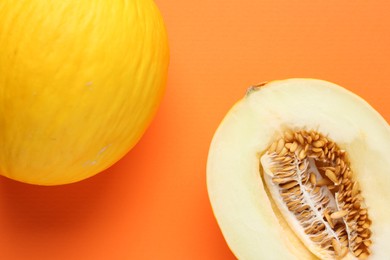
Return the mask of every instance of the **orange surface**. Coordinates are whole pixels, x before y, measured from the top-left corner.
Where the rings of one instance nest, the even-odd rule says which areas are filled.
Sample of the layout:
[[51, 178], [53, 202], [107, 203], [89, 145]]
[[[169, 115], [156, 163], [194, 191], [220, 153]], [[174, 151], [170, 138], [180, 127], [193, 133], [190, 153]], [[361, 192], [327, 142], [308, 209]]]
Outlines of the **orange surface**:
[[366, 99], [389, 121], [390, 117], [389, 89], [390, 61], [390, 26], [390, 1], [342, 1], [338, 0], [318, 1], [309, 0], [297, 1], [274, 0], [264, 1], [243, 0], [237, 1], [193, 1], [157, 0], [169, 30], [171, 51], [171, 64], [167, 92], [156, 118], [142, 140], [125, 158], [103, 173], [79, 183], [55, 187], [40, 187], [15, 182], [4, 178], [0, 178], [0, 259], [121, 259], [235, 259], [224, 241], [212, 213], [206, 190], [205, 172], [208, 149], [214, 131], [229, 108], [243, 96], [247, 87], [260, 82], [291, 77], [315, 77], [335, 82], [353, 91]]

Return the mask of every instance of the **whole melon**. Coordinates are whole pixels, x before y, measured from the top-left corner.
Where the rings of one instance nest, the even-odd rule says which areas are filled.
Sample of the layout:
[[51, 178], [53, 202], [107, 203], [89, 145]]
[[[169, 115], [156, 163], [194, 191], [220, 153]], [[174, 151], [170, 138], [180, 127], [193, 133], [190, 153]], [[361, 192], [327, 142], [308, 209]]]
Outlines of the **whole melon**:
[[161, 15], [153, 0], [93, 0], [89, 1], [71, 0], [1, 0], [0, 8], [0, 173], [9, 178], [23, 182], [42, 185], [55, 185], [75, 182], [89, 177], [111, 166], [127, 153], [139, 140], [152, 120], [164, 93], [169, 61], [168, 39]]

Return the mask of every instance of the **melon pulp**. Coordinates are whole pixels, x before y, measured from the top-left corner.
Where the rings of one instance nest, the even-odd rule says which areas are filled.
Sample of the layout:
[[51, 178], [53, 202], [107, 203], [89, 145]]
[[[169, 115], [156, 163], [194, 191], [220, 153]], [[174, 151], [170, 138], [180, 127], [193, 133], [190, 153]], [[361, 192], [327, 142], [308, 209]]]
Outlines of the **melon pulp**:
[[5, 176], [22, 182], [45, 185], [55, 185], [75, 182], [91, 176], [109, 167], [127, 153], [141, 137], [153, 118], [164, 92], [169, 60], [168, 42], [164, 24], [158, 9], [152, 0], [135, 0], [113, 1], [106, 0], [86, 1], [73, 0], [63, 1], [24, 0], [20, 1], [2, 0], [0, 6], [0, 173]]
[[[379, 259], [388, 259], [390, 252], [388, 242], [390, 238], [390, 210], [388, 206], [390, 199], [390, 161], [388, 157], [390, 150], [390, 129], [388, 124], [372, 107], [359, 97], [337, 85], [324, 81], [312, 79], [290, 79], [266, 83], [249, 89], [245, 97], [234, 106], [224, 118], [214, 136], [210, 147], [207, 165], [207, 183], [209, 196], [216, 219], [229, 246], [238, 259], [354, 259], [360, 258]], [[360, 188], [359, 195], [362, 199], [360, 213], [367, 212], [370, 220], [365, 223], [359, 219], [360, 225], [369, 226], [369, 235], [364, 233], [362, 238], [351, 232], [342, 209], [335, 209], [332, 215], [336, 224], [345, 226], [344, 230], [348, 241], [344, 254], [327, 254], [323, 248], [314, 246], [296, 220], [303, 216], [292, 214], [279, 198], [285, 191], [275, 184], [267, 184], [267, 179], [275, 173], [277, 167], [270, 162], [269, 151], [275, 148], [281, 138], [294, 131], [311, 131], [322, 134], [326, 139], [333, 140], [339, 148], [339, 154], [348, 154], [348, 169]], [[339, 207], [338, 202], [341, 184], [335, 181], [336, 192], [326, 189], [322, 195], [332, 197], [334, 209]], [[306, 167], [321, 169], [321, 162], [315, 162], [311, 157]], [[315, 205], [316, 201], [310, 201], [310, 206], [319, 214], [325, 213]], [[331, 253], [340, 249], [331, 243], [326, 246]], [[332, 181], [332, 175], [319, 174], [316, 176]], [[361, 249], [364, 242], [369, 245], [364, 254]], [[318, 219], [328, 225], [328, 220], [321, 215]], [[359, 240], [358, 247], [351, 246], [355, 240]], [[308, 151], [317, 149], [312, 144]], [[300, 156], [295, 152], [295, 160]]]

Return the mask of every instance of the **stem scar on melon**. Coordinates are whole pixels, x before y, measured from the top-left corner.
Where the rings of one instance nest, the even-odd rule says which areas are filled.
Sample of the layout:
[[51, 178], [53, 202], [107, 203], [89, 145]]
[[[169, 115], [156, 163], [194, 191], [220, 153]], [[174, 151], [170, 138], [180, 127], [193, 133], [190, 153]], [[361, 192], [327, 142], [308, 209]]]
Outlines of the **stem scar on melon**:
[[390, 199], [390, 180], [388, 155], [390, 151], [390, 129], [388, 123], [364, 100], [336, 84], [316, 79], [288, 79], [261, 84], [248, 90], [246, 96], [231, 109], [218, 128], [211, 143], [207, 165], [207, 181], [208, 191], [213, 210], [225, 239], [235, 255], [241, 259], [385, 259], [389, 257], [390, 251], [386, 241], [390, 238], [390, 211], [387, 206]]

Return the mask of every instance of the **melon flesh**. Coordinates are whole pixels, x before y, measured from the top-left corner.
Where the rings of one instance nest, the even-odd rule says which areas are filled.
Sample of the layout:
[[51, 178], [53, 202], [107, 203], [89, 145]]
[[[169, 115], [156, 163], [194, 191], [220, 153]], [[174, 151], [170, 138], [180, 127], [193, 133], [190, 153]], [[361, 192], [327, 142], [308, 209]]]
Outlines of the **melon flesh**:
[[[371, 228], [373, 244], [370, 248], [372, 252], [369, 259], [387, 259], [390, 254], [388, 243], [390, 239], [390, 210], [388, 206], [390, 199], [390, 161], [387, 157], [390, 153], [390, 129], [388, 123], [367, 103], [363, 99], [341, 87], [329, 82], [313, 79], [288, 79], [269, 83], [250, 88], [244, 98], [234, 105], [220, 125], [215, 134], [210, 147], [207, 166], [207, 183], [209, 196], [216, 219], [230, 248], [239, 259], [316, 259], [317, 257], [308, 250], [275, 209], [274, 203], [267, 193], [260, 174], [260, 157], [273, 141], [287, 129], [301, 129], [314, 130], [328, 136], [348, 153], [354, 175], [359, 182], [372, 222]], [[354, 258], [349, 254], [346, 258]]]

